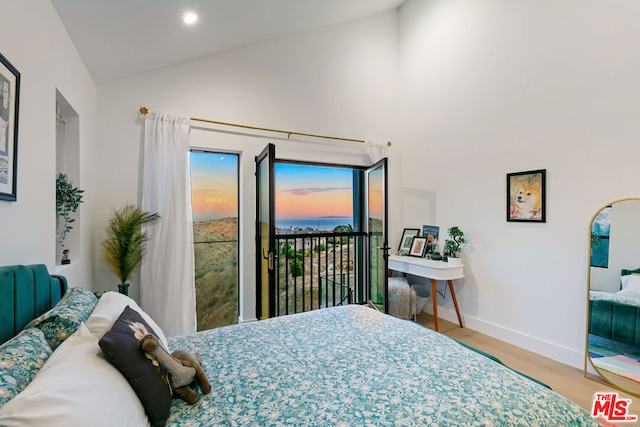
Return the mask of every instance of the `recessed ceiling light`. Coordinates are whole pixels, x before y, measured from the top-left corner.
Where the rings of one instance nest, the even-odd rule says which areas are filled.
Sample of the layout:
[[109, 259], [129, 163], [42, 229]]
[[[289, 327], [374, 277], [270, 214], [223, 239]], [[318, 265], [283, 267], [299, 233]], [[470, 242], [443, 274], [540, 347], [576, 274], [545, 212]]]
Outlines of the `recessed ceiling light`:
[[189, 25], [193, 24], [197, 21], [198, 17], [195, 13], [191, 12], [186, 12], [183, 19], [185, 23]]

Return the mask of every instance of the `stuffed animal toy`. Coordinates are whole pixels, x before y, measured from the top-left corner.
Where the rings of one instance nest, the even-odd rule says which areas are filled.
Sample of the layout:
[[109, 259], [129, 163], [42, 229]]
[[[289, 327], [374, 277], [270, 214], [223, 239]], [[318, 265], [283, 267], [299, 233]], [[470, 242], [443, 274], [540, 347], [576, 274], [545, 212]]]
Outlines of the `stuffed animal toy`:
[[203, 394], [208, 394], [212, 389], [202, 365], [199, 355], [180, 350], [175, 350], [170, 355], [154, 334], [147, 334], [142, 338], [141, 345], [142, 350], [153, 360], [154, 359], [167, 370], [168, 374], [169, 383], [175, 397], [179, 397], [189, 404], [194, 404], [199, 400], [199, 395], [194, 391], [193, 387], [197, 384]]

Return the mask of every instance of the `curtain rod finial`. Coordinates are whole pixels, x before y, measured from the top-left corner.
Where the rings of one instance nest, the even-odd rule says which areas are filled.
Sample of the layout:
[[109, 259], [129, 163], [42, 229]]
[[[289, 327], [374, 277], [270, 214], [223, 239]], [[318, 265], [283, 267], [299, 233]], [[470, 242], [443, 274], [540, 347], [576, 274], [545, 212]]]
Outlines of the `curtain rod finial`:
[[139, 113], [142, 115], [146, 115], [148, 113], [148, 109], [144, 106], [139, 109]]

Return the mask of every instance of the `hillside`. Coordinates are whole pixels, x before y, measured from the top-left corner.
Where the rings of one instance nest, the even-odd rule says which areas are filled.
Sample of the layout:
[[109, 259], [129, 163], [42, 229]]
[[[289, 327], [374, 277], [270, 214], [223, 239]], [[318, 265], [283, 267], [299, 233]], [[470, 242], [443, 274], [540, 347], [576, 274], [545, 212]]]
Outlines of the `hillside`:
[[237, 323], [238, 315], [238, 225], [237, 218], [224, 218], [208, 221], [194, 221], [194, 243], [196, 294], [196, 305], [198, 325], [198, 330], [204, 330]]

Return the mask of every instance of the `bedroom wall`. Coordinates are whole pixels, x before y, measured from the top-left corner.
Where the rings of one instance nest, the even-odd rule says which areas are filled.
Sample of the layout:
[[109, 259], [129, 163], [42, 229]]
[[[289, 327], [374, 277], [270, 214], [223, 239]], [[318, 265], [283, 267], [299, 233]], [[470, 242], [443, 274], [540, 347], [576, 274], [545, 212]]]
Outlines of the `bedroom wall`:
[[[115, 282], [100, 260], [99, 241], [110, 209], [140, 199], [141, 125], [135, 114], [140, 106], [190, 116], [324, 134], [390, 140], [390, 188], [391, 244], [397, 243], [404, 226], [439, 225], [443, 234], [450, 225], [461, 226], [471, 243], [466, 250], [466, 278], [455, 285], [466, 326], [580, 368], [584, 344], [589, 218], [608, 201], [640, 194], [640, 170], [637, 166], [640, 104], [640, 54], [632, 48], [639, 35], [639, 5], [633, 0], [625, 0], [605, 5], [597, 0], [553, 2], [494, 0], [409, 0], [398, 10], [353, 23], [245, 48], [202, 60], [100, 85], [98, 89], [99, 119], [98, 214], [94, 223], [97, 289], [115, 288]], [[277, 143], [280, 157], [365, 164], [367, 159], [360, 147], [346, 145], [298, 144], [271, 137], [258, 138], [239, 132], [218, 133], [193, 128], [191, 135], [194, 146], [241, 152], [243, 195], [241, 205], [242, 276], [241, 317], [249, 321], [254, 312], [253, 158], [269, 140]], [[507, 223], [505, 201], [506, 173], [537, 169], [547, 169], [547, 223]], [[454, 321], [450, 299], [445, 299], [440, 314]]]
[[[142, 122], [136, 115], [140, 107], [193, 117], [303, 132], [363, 139], [393, 139], [395, 132], [395, 99], [397, 95], [397, 13], [390, 12], [347, 24], [253, 46], [185, 64], [99, 85], [98, 90], [99, 119], [98, 214], [93, 226], [98, 238], [93, 249], [97, 265], [95, 280], [96, 289], [116, 289], [117, 281], [103, 263], [99, 246], [110, 211], [127, 203], [137, 203], [141, 200]], [[286, 141], [286, 135], [257, 133], [222, 127], [223, 133], [210, 131], [216, 127], [194, 122], [190, 135], [192, 146], [240, 153], [241, 174], [240, 234], [241, 246], [240, 266], [242, 287], [240, 317], [244, 320], [255, 319], [255, 276], [254, 219], [255, 213], [254, 158], [270, 142], [276, 143], [277, 158], [359, 165], [370, 164], [363, 144], [325, 141], [306, 143]], [[136, 299], [139, 295], [139, 283], [135, 279], [129, 293]]]
[[[92, 264], [92, 240], [91, 216], [95, 199], [96, 87], [49, 0], [36, 0], [25, 2], [2, 0], [0, 6], [0, 51], [21, 73], [18, 141], [17, 202], [0, 201], [0, 265], [45, 263], [50, 272], [63, 271], [72, 285], [91, 288]], [[71, 248], [73, 264], [63, 269], [56, 265], [55, 206], [56, 142], [55, 129], [56, 89], [62, 94], [79, 115], [80, 163], [80, 180], [75, 183], [85, 190], [85, 202], [80, 209], [82, 227], [71, 232], [81, 234], [79, 247]]]
[[[435, 218], [429, 218], [443, 229], [458, 224], [472, 242], [466, 250], [465, 280], [456, 285], [458, 298], [467, 326], [581, 368], [584, 340], [590, 217], [604, 204], [623, 197], [640, 196], [640, 168], [636, 167], [640, 152], [640, 52], [635, 46], [640, 36], [640, 3], [633, 0], [611, 2], [572, 0], [562, 2], [493, 0], [408, 0], [399, 10], [399, 43], [403, 89], [400, 159], [403, 185], [423, 192], [436, 201]], [[547, 172], [547, 223], [506, 223], [506, 173], [546, 168]], [[443, 315], [455, 319], [449, 300]]]

